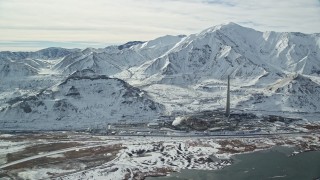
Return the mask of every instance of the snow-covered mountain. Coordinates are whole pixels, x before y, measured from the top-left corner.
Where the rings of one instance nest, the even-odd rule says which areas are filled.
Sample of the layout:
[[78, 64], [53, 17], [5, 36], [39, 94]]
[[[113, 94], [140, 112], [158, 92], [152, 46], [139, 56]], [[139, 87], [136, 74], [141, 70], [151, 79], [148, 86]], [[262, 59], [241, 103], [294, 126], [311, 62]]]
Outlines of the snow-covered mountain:
[[[232, 23], [227, 23], [209, 28], [197, 34], [172, 36], [168, 35], [145, 42], [134, 41], [118, 46], [111, 46], [99, 49], [89, 48], [83, 50], [75, 49], [50, 48], [34, 52], [0, 52], [0, 75], [1, 79], [0, 96], [0, 124], [1, 128], [27, 127], [33, 129], [42, 128], [44, 124], [51, 123], [53, 129], [70, 128], [75, 121], [80, 123], [73, 128], [81, 128], [88, 127], [93, 124], [101, 124], [121, 119], [134, 120], [152, 120], [163, 114], [190, 112], [220, 108], [224, 108], [226, 91], [226, 76], [231, 75], [231, 103], [233, 109], [266, 112], [300, 112], [315, 113], [320, 112], [319, 90], [320, 84], [320, 34], [310, 34], [279, 32], [261, 32]], [[38, 126], [31, 125], [31, 121], [43, 124]]]
[[34, 52], [16, 52], [4, 51], [0, 52], [0, 59], [20, 60], [27, 59], [54, 59], [61, 58], [65, 56], [74, 52], [80, 51], [80, 49], [68, 49], [56, 47], [51, 47], [49, 48], [44, 49]]
[[2, 120], [1, 124], [2, 128], [11, 129], [43, 129], [50, 130], [73, 129], [85, 129], [89, 127], [94, 128], [112, 122], [125, 119], [130, 119], [130, 121], [149, 121], [156, 116], [162, 111], [163, 106], [152, 101], [145, 92], [128, 84], [120, 79], [110, 78], [104, 75], [97, 75], [91, 70], [84, 70], [75, 72], [62, 82], [50, 88], [31, 96], [19, 97], [13, 98], [6, 102], [6, 107], [1, 109], [0, 117]]
[[[290, 96], [286, 101], [280, 96], [275, 95], [277, 92], [270, 91], [267, 87], [277, 86], [278, 82], [288, 77], [298, 74], [314, 83], [313, 87], [319, 86], [320, 52], [320, 38], [319, 34], [314, 34], [267, 32], [261, 32], [240, 26], [234, 23], [229, 23], [210, 28], [203, 31], [198, 34], [190, 35], [178, 43], [169, 51], [164, 55], [147, 62], [136, 68], [130, 68], [134, 75], [128, 81], [143, 87], [163, 103], [171, 106], [175, 106], [169, 102], [166, 94], [162, 94], [158, 92], [160, 90], [166, 92], [172, 90], [182, 90], [174, 95], [185, 102], [186, 96], [178, 96], [187, 92], [189, 95], [187, 103], [182, 103], [184, 107], [177, 106], [171, 110], [178, 109], [191, 112], [200, 110], [224, 107], [225, 95], [225, 84], [227, 76], [231, 75], [232, 80], [233, 102], [234, 107], [241, 109], [263, 110], [272, 111], [315, 112], [320, 112], [320, 103], [316, 100], [317, 94], [314, 90], [312, 94], [306, 91], [288, 94], [284, 93], [284, 96]], [[273, 94], [271, 99], [271, 104], [281, 104], [278, 106], [269, 106], [270, 102], [265, 101], [260, 103], [260, 108], [252, 100], [261, 101], [254, 98], [256, 95], [269, 96]], [[302, 98], [309, 99], [305, 101], [301, 101]], [[174, 88], [177, 87], [184, 87], [184, 89]], [[194, 89], [196, 93], [189, 91]], [[304, 85], [306, 83], [298, 81]]]
[[186, 36], [171, 36], [167, 35], [147, 42], [130, 42], [123, 45], [117, 46], [111, 46], [104, 49], [92, 49], [88, 48], [80, 52], [74, 53], [67, 56], [53, 68], [57, 69], [56, 70], [65, 74], [69, 74], [77, 70], [90, 69], [94, 70], [96, 73], [108, 75], [110, 76], [119, 73], [128, 77], [131, 77], [131, 73], [128, 69], [131, 67], [138, 66], [147, 61], [155, 58], [162, 55], [169, 50]]
[[287, 112], [319, 112], [320, 92], [320, 84], [313, 81], [308, 77], [300, 74], [295, 74], [297, 75], [290, 76], [280, 80], [271, 86], [267, 87], [269, 92], [264, 94], [260, 93], [255, 94], [247, 101], [241, 105], [245, 104], [252, 107], [252, 109], [258, 110], [273, 109], [282, 111]]
[[6, 51], [0, 52], [0, 78], [7, 78], [14, 77], [12, 78], [19, 77], [32, 76], [36, 75], [41, 72], [41, 69], [50, 68], [52, 63], [56, 60], [60, 59], [70, 54], [80, 51], [79, 49], [68, 49], [52, 47], [33, 52], [12, 52]]
[[39, 70], [35, 67], [29, 64], [30, 63], [16, 62], [6, 59], [4, 59], [0, 61], [0, 78], [12, 77], [29, 76], [38, 74], [38, 72]]
[[138, 78], [142, 78], [142, 80], [159, 83], [182, 84], [191, 84], [198, 83], [207, 79], [224, 79], [229, 75], [239, 79], [251, 80], [270, 74], [278, 74], [281, 78], [283, 74], [292, 73], [298, 73], [308, 75], [319, 75], [320, 64], [319, 61], [320, 57], [319, 46], [320, 39], [318, 34], [309, 35], [298, 33], [284, 33], [268, 32], [262, 33], [249, 28], [245, 28], [233, 23], [218, 26], [202, 31], [201, 33], [189, 36], [179, 43], [169, 52], [164, 56], [158, 58], [144, 64], [136, 72]]

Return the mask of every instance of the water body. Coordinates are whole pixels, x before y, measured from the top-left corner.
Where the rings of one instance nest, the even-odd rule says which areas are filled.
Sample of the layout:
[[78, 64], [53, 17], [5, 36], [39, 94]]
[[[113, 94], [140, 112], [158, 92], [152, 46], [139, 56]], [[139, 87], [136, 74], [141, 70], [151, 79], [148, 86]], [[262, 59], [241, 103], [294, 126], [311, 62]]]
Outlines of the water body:
[[276, 179], [285, 180], [311, 180], [320, 178], [320, 151], [306, 152], [293, 156], [289, 156], [293, 151], [293, 149], [285, 147], [276, 147], [268, 150], [246, 154], [237, 155], [232, 158], [236, 161], [233, 165], [226, 167], [220, 170], [213, 171], [201, 170], [182, 170], [181, 173], [173, 173], [168, 177], [147, 178], [150, 180], [187, 180], [208, 180], [206, 179], [215, 180], [265, 180]]

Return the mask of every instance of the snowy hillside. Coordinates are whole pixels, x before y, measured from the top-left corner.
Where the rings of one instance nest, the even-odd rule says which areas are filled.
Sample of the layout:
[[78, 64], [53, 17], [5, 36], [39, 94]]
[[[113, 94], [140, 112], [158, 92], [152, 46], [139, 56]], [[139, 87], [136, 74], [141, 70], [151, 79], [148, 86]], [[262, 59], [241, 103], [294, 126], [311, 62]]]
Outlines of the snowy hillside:
[[320, 35], [282, 32], [261, 32], [232, 23], [227, 23], [209, 28], [197, 34], [172, 36], [168, 35], [144, 42], [140, 41], [134, 41], [118, 46], [110, 46], [98, 49], [88, 48], [82, 50], [76, 49], [50, 48], [34, 52], [0, 52], [0, 76], [1, 80], [0, 93], [0, 128], [20, 128], [41, 129], [48, 123], [52, 129], [64, 129], [89, 127], [93, 124], [104, 124], [122, 119], [130, 120], [150, 120], [155, 119], [160, 115], [167, 115], [178, 113], [193, 112], [223, 108], [226, 100], [226, 77], [231, 74], [231, 105], [233, 111], [241, 110], [270, 113], [284, 112], [295, 113], [320, 113], [319, 89], [320, 85]]
[[[213, 108], [220, 108], [224, 107], [225, 101], [225, 93], [226, 77], [231, 74], [232, 94], [233, 106], [240, 109], [246, 109], [270, 111], [320, 112], [320, 105], [316, 99], [317, 95], [316, 90], [309, 94], [307, 91], [285, 94], [285, 96], [288, 96], [286, 101], [280, 96], [275, 95], [277, 92], [271, 91], [266, 87], [276, 86], [277, 82], [297, 74], [310, 77], [311, 79], [315, 80], [313, 86], [319, 86], [320, 52], [320, 39], [318, 34], [314, 34], [265, 32], [261, 32], [232, 23], [228, 23], [210, 28], [199, 33], [187, 37], [180, 42], [172, 49], [164, 55], [147, 62], [142, 65], [138, 68], [130, 68], [133, 73], [132, 79], [126, 79], [133, 84], [143, 87], [161, 102], [168, 105], [167, 107], [175, 111], [179, 110], [192, 112], [202, 110], [209, 110]], [[280, 108], [276, 108], [265, 102], [260, 102], [261, 108], [254, 105], [255, 101], [251, 101], [256, 93], [265, 96], [272, 94], [271, 104], [280, 104]], [[180, 103], [177, 102], [173, 103], [169, 99], [180, 99]], [[173, 90], [175, 91], [174, 96], [169, 95]], [[308, 99], [301, 102], [302, 98]]]
[[5, 59], [0, 61], [0, 77], [3, 78], [15, 76], [16, 77], [23, 76], [27, 76], [34, 75], [38, 74], [38, 69], [33, 66], [29, 65], [31, 64], [20, 62], [16, 62], [9, 60]]
[[163, 107], [149, 99], [145, 92], [133, 87], [121, 80], [107, 77], [103, 75], [97, 75], [90, 70], [85, 70], [81, 72], [75, 72], [64, 81], [58, 85], [32, 96], [22, 97], [18, 97], [11, 99], [6, 102], [6, 107], [1, 109], [2, 128], [11, 129], [47, 129], [51, 130], [56, 129], [85, 129], [102, 125], [106, 126], [107, 123], [125, 119], [132, 121], [148, 121], [160, 113]]
[[69, 74], [77, 70], [90, 69], [94, 70], [97, 73], [107, 75], [113, 75], [119, 73], [123, 76], [130, 78], [132, 74], [128, 69], [131, 67], [138, 66], [147, 61], [155, 58], [162, 55], [169, 50], [186, 36], [165, 36], [146, 42], [130, 42], [123, 45], [117, 46], [111, 46], [104, 49], [86, 49], [81, 52], [74, 53], [67, 56], [59, 63], [53, 68], [65, 74]]
[[252, 80], [270, 73], [276, 74], [299, 73], [309, 75], [319, 75], [320, 64], [319, 61], [320, 57], [319, 46], [320, 38], [316, 35], [308, 35], [300, 33], [284, 33], [268, 32], [262, 33], [249, 28], [245, 28], [233, 23], [217, 26], [205, 30], [198, 34], [188, 36], [167, 54], [143, 65], [136, 72], [136, 77], [150, 83], [179, 84], [192, 84], [200, 82], [207, 79], [225, 79], [230, 73], [233, 77], [248, 80]]
[[61, 58], [71, 53], [79, 51], [79, 49], [67, 49], [55, 47], [51, 47], [49, 48], [44, 49], [34, 52], [16, 52], [4, 51], [0, 52], [0, 59], [8, 59], [15, 60], [32, 59], [54, 59]]
[[244, 103], [256, 110], [272, 109], [276, 109], [281, 111], [290, 112], [320, 112], [320, 84], [316, 83], [309, 78], [305, 76], [297, 74], [293, 76], [282, 79], [277, 82], [272, 86], [269, 87], [269, 93], [261, 94], [254, 94], [249, 101]]
[[35, 52], [12, 52], [6, 51], [0, 52], [0, 78], [9, 78], [13, 77], [14, 78], [18, 77], [31, 76], [36, 75], [41, 72], [42, 69], [46, 68], [50, 68], [50, 66], [54, 61], [64, 57], [72, 53], [79, 51], [78, 49], [72, 49], [56, 48], [52, 47], [52, 48], [43, 49]]

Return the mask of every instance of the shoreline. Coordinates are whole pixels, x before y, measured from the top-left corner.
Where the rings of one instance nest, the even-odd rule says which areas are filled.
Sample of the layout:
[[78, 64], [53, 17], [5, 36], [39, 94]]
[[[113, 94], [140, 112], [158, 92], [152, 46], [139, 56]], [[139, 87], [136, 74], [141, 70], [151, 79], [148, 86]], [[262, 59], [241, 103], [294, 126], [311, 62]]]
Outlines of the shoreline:
[[[198, 137], [170, 137], [148, 136], [144, 137], [140, 136], [108, 136], [78, 132], [47, 132], [49, 133], [21, 134], [0, 135], [0, 140], [2, 144], [0, 148], [0, 159], [2, 156], [3, 164], [12, 163], [12, 166], [5, 168], [5, 174], [0, 172], [0, 176], [8, 174], [14, 177], [22, 177], [21, 173], [28, 176], [31, 179], [37, 179], [38, 176], [42, 178], [67, 179], [88, 178], [92, 177], [97, 178], [126, 177], [142, 179], [149, 176], [165, 176], [169, 173], [181, 171], [183, 169], [214, 170], [221, 169], [233, 163], [232, 156], [249, 154], [270, 149], [275, 146], [296, 147], [298, 151], [320, 150], [320, 133], [310, 134], [289, 134], [269, 136], [243, 137]], [[72, 168], [67, 168], [69, 163], [73, 164]], [[40, 175], [43, 171], [48, 173]], [[26, 157], [25, 161], [20, 161]]]
[[[210, 175], [210, 172], [214, 173], [214, 172], [218, 173], [221, 171], [229, 168], [240, 163], [241, 163], [242, 159], [238, 158], [244, 156], [242, 155], [251, 156], [259, 155], [261, 153], [268, 154], [275, 153], [273, 152], [284, 154], [287, 158], [291, 158], [291, 157], [304, 154], [304, 153], [315, 152], [319, 153], [319, 157], [320, 155], [320, 149], [316, 150], [309, 150], [299, 151], [299, 153], [295, 153], [297, 149], [297, 147], [291, 146], [274, 146], [266, 149], [262, 149], [249, 152], [250, 151], [237, 154], [233, 154], [230, 158], [230, 162], [231, 164], [224, 166], [220, 169], [211, 170], [199, 169], [182, 169], [178, 171], [172, 172], [169, 173], [165, 175], [151, 176], [146, 177], [146, 180], [155, 180], [160, 179], [158, 180], [165, 179], [179, 179], [180, 176], [185, 177], [182, 175], [188, 171], [191, 171], [199, 173], [203, 172], [204, 174], [209, 173]], [[287, 175], [283, 175], [284, 178]], [[281, 177], [279, 176], [273, 176], [276, 177]], [[320, 178], [320, 174], [319, 177], [317, 178]]]

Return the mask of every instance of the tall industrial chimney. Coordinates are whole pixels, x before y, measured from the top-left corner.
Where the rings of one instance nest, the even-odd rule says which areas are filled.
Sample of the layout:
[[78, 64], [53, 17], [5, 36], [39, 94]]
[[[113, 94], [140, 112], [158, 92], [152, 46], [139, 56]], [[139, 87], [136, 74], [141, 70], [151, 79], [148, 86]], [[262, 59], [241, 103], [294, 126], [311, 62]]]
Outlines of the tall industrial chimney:
[[230, 116], [230, 75], [228, 75], [228, 80], [227, 91], [227, 95], [226, 108], [226, 112], [225, 116], [228, 117]]

